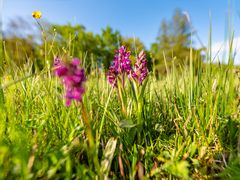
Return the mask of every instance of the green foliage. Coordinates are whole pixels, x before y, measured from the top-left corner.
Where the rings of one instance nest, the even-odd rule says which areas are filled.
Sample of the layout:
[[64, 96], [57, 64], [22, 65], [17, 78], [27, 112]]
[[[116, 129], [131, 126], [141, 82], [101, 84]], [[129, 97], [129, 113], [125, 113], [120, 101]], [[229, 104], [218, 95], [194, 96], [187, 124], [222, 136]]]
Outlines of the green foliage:
[[84, 65], [89, 72], [94, 68], [103, 66], [107, 70], [114, 56], [115, 49], [117, 49], [122, 38], [118, 31], [114, 31], [109, 27], [104, 28], [101, 33], [96, 35], [91, 32], [87, 32], [83, 26], [77, 25], [74, 26], [69, 24], [67, 25], [52, 25], [48, 31], [52, 35], [52, 39], [54, 39], [53, 50], [54, 55], [60, 56], [64, 53], [74, 57], [79, 57], [84, 60]]
[[[33, 64], [33, 72], [35, 69], [42, 70], [46, 65], [46, 61], [51, 64], [53, 63], [52, 59], [57, 56], [64, 57], [78, 57], [84, 60], [83, 65], [87, 70], [89, 72], [93, 71], [96, 67], [100, 67], [106, 70], [109, 68], [111, 62], [114, 58], [115, 50], [122, 44], [126, 44], [135, 53], [139, 52], [143, 49], [145, 49], [144, 45], [139, 38], [123, 38], [119, 31], [115, 31], [109, 26], [102, 30], [100, 34], [96, 34], [86, 31], [85, 27], [80, 25], [73, 25], [69, 24], [65, 25], [50, 24], [40, 21], [38, 23], [42, 26], [37, 28], [41, 31], [42, 37], [37, 39], [33, 33], [26, 36], [23, 36], [20, 30], [23, 30], [23, 25], [25, 29], [32, 27], [25, 20], [21, 19], [22, 24], [17, 21], [12, 20], [9, 26], [10, 32], [6, 33], [5, 44], [1, 50], [8, 49], [0, 54], [6, 56], [6, 65], [5, 70], [12, 66], [22, 67], [26, 64]], [[16, 33], [11, 32], [12, 28], [16, 29]], [[46, 56], [43, 61], [42, 56]], [[149, 63], [149, 67], [151, 67], [151, 63]], [[149, 53], [147, 53], [147, 54], [149, 58]]]
[[188, 168], [189, 166], [188, 162], [184, 161], [179, 161], [181, 162], [168, 162], [164, 164], [163, 169], [167, 171], [168, 173], [180, 178], [189, 179], [189, 175], [188, 177], [189, 172]]
[[116, 31], [114, 31], [108, 26], [104, 29], [102, 29], [102, 33], [101, 34], [97, 36], [100, 47], [101, 56], [98, 58], [100, 58], [100, 62], [102, 62], [105, 69], [109, 69], [107, 68], [109, 67], [111, 62], [114, 58], [115, 50], [119, 47], [122, 40], [122, 36], [121, 36], [120, 32]]
[[4, 49], [8, 50], [3, 53], [5, 53], [6, 63], [6, 67], [16, 66], [17, 67], [23, 67], [24, 64], [30, 64], [38, 60], [36, 59], [41, 57], [39, 57], [39, 52], [37, 52], [38, 45], [34, 42], [31, 36], [24, 38], [14, 37], [10, 37], [6, 40], [4, 45], [5, 45]]
[[[189, 36], [173, 37], [174, 41], [179, 42], [181, 51], [189, 58], [188, 63], [183, 63], [178, 71], [173, 70], [157, 79], [152, 71], [144, 85], [138, 88], [136, 84], [127, 83], [123, 86], [120, 99], [108, 82], [105, 75], [98, 63], [103, 63], [106, 67], [113, 58], [112, 54], [120, 42], [125, 42], [138, 51], [142, 44], [136, 40], [119, 37], [119, 32], [115, 31], [108, 27], [102, 31], [102, 35], [96, 35], [89, 33], [81, 26], [66, 25], [47, 28], [45, 32], [45, 44], [36, 44], [36, 48], [40, 48], [38, 56], [41, 62], [52, 61], [53, 55], [68, 56], [82, 56], [83, 65], [90, 71], [87, 76], [86, 91], [83, 98], [83, 107], [76, 103], [69, 108], [65, 108], [62, 95], [64, 90], [60, 82], [52, 74], [49, 67], [42, 65], [42, 71], [32, 71], [35, 62], [31, 63], [26, 63], [16, 66], [10, 60], [16, 56], [11, 50], [13, 43], [3, 50], [6, 57], [6, 67], [0, 79], [0, 179], [100, 179], [108, 177], [112, 179], [178, 179], [203, 179], [226, 178], [237, 179], [239, 175], [239, 148], [240, 90], [239, 67], [233, 65], [234, 58], [229, 55], [228, 64], [212, 64], [211, 56], [208, 57], [209, 62], [205, 64], [197, 63], [198, 56], [194, 56], [194, 49], [190, 48], [187, 40]], [[179, 65], [168, 61], [167, 53], [165, 53], [165, 67], [175, 69]], [[184, 27], [178, 25], [172, 30], [177, 31]], [[25, 56], [21, 53], [20, 59], [24, 62]], [[161, 38], [168, 43], [168, 36]], [[187, 46], [187, 51], [181, 46]], [[181, 21], [176, 17], [176, 22]], [[123, 106], [127, 113], [123, 111]]]
[[[2, 84], [4, 95], [4, 108], [0, 108], [0, 118], [2, 122], [0, 128], [0, 174], [1, 178], [72, 178], [85, 177], [90, 179], [108, 174], [110, 178], [130, 177], [163, 178], [200, 178], [233, 177], [237, 176], [239, 162], [236, 158], [239, 152], [238, 142], [239, 130], [239, 79], [236, 73], [238, 69], [230, 65], [219, 65], [207, 64], [202, 73], [192, 77], [189, 67], [185, 66], [180, 77], [178, 73], [170, 74], [161, 80], [156, 80], [154, 76], [150, 76], [143, 92], [139, 89], [137, 94], [128, 83], [125, 87], [127, 118], [122, 114], [121, 105], [117, 100], [117, 95], [107, 83], [104, 74], [94, 73], [88, 75], [87, 90], [83, 101], [91, 127], [96, 148], [89, 149], [85, 126], [82, 120], [82, 110], [73, 105], [69, 108], [64, 107], [64, 103], [61, 97], [63, 90], [58, 80], [43, 73], [26, 78], [29, 72], [25, 70], [14, 70], [14, 76], [5, 74]], [[90, 152], [97, 153], [98, 163], [103, 162], [99, 171], [95, 168]], [[140, 140], [135, 136], [139, 117], [142, 122]], [[139, 99], [143, 99], [141, 109], [144, 116], [139, 116], [139, 111], [135, 107], [135, 101], [139, 103]], [[230, 74], [234, 73], [234, 78]]]

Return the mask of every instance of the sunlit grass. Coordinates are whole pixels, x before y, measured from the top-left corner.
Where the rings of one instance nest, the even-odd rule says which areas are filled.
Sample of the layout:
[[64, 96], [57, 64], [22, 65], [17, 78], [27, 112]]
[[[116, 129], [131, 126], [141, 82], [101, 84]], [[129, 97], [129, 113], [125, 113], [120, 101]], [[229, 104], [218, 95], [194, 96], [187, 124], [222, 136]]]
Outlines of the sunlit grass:
[[[103, 151], [108, 140], [113, 137], [117, 139], [116, 149], [113, 153], [113, 159], [109, 173], [109, 177], [121, 177], [121, 170], [127, 178], [139, 176], [140, 168], [144, 169], [144, 177], [168, 177], [197, 178], [218, 177], [222, 174], [226, 177], [230, 177], [239, 171], [238, 161], [239, 147], [239, 78], [238, 69], [231, 65], [224, 65], [206, 64], [204, 68], [196, 72], [191, 72], [188, 67], [183, 67], [182, 72], [172, 72], [157, 81], [151, 74], [144, 95], [144, 124], [140, 143], [132, 136], [135, 126], [129, 122], [135, 122], [138, 113], [134, 111], [130, 89], [126, 86], [126, 93], [129, 99], [127, 106], [129, 113], [129, 119], [125, 119], [121, 112], [121, 105], [118, 101], [116, 94], [108, 84], [104, 74], [94, 73], [88, 76], [86, 86], [87, 90], [83, 100], [98, 147], [96, 150], [98, 154], [99, 164], [104, 157]], [[9, 74], [4, 75], [2, 79], [3, 93], [1, 93], [1, 108], [0, 116], [1, 120], [0, 137], [0, 178], [41, 178], [45, 177], [64, 178], [88, 177], [93, 178], [99, 174], [91, 163], [91, 157], [87, 156], [88, 149], [86, 136], [81, 116], [81, 109], [75, 104], [69, 108], [65, 107], [62, 98], [63, 89], [59, 81], [55, 77], [49, 78], [47, 74], [43, 72], [24, 79], [30, 73], [23, 70], [15, 70], [13, 76]], [[231, 167], [236, 170], [230, 171]], [[16, 82], [19, 78], [22, 81]]]
[[[192, 48], [189, 53], [190, 60], [189, 65], [184, 65], [179, 68], [174, 68], [174, 57], [171, 61], [173, 65], [170, 70], [165, 58], [166, 70], [167, 74], [156, 77], [154, 72], [150, 72], [142, 95], [140, 90], [136, 93], [134, 85], [127, 80], [120, 99], [117, 90], [108, 84], [105, 71], [92, 63], [90, 68], [85, 66], [85, 58], [82, 59], [82, 66], [91, 70], [87, 75], [86, 92], [83, 97], [83, 105], [74, 102], [69, 108], [65, 107], [63, 95], [64, 90], [60, 81], [54, 76], [50, 66], [51, 57], [55, 54], [52, 48], [48, 49], [54, 42], [44, 41], [44, 53], [42, 59], [47, 65], [43, 70], [32, 70], [35, 64], [27, 63], [19, 69], [7, 55], [7, 48], [3, 52], [6, 62], [11, 68], [5, 70], [0, 78], [0, 179], [27, 179], [31, 178], [75, 179], [87, 178], [91, 179], [109, 177], [113, 179], [156, 178], [181, 178], [185, 179], [226, 178], [238, 178], [240, 169], [239, 160], [240, 146], [239, 130], [240, 110], [240, 82], [239, 67], [234, 66], [234, 58], [230, 55], [228, 59], [229, 64], [212, 64], [211, 47], [208, 48], [207, 62], [201, 65], [193, 63], [195, 59], [192, 55]], [[94, 145], [89, 145], [88, 129], [92, 132]], [[85, 117], [91, 126], [87, 127]], [[136, 99], [136, 94], [140, 94], [140, 98]], [[137, 103], [141, 100], [141, 106]], [[231, 42], [229, 48], [231, 53]]]

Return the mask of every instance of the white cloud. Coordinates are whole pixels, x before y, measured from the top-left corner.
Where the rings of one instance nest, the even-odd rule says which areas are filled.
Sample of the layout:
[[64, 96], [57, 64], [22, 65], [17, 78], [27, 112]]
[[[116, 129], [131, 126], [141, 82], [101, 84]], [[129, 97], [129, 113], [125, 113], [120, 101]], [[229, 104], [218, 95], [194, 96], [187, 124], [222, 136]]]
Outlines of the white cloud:
[[[219, 42], [213, 43], [212, 48], [212, 57], [214, 58], [214, 62], [218, 62], [218, 61], [222, 62], [227, 63], [228, 59], [230, 46], [229, 45], [229, 41], [223, 41]], [[240, 37], [237, 37], [233, 39], [232, 48], [232, 54], [235, 58], [234, 59], [235, 64], [240, 64]]]

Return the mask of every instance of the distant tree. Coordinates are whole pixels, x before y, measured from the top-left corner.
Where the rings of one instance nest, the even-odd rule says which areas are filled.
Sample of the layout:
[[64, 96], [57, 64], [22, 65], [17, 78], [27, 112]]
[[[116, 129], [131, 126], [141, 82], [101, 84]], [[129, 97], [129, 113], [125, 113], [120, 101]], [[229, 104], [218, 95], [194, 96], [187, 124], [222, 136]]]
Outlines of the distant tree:
[[114, 55], [116, 50], [120, 46], [122, 39], [122, 37], [119, 31], [115, 31], [110, 27], [108, 26], [104, 29], [102, 29], [101, 34], [97, 35], [98, 43], [98, 49], [101, 54], [101, 56], [99, 56], [99, 59], [104, 67], [106, 71], [110, 65], [112, 60], [114, 59]]
[[[85, 65], [90, 72], [91, 67], [98, 67], [102, 66], [107, 70], [111, 62], [114, 58], [115, 50], [118, 48], [122, 38], [121, 34], [117, 31], [114, 30], [108, 26], [104, 29], [102, 29], [101, 33], [96, 35], [91, 32], [87, 32], [84, 26], [78, 25], [73, 25], [70, 24], [66, 25], [53, 25], [49, 31], [50, 34], [52, 34], [52, 39], [54, 39], [54, 54], [63, 54], [65, 50], [70, 56], [74, 56], [79, 57], [83, 60]], [[55, 40], [54, 38], [55, 35]]]
[[[156, 70], [160, 73], [165, 73], [165, 60], [168, 67], [171, 68], [173, 63], [177, 67], [184, 65], [189, 64], [190, 56], [190, 49], [192, 44], [191, 39], [192, 34], [191, 27], [185, 14], [183, 14], [178, 8], [174, 14], [172, 18], [169, 22], [165, 20], [162, 21], [160, 28], [159, 34], [155, 43], [152, 44], [151, 49], [152, 54], [155, 61], [154, 64], [156, 66]], [[201, 62], [200, 50], [196, 49], [192, 47], [193, 53], [193, 60], [197, 63]]]
[[53, 48], [52, 52], [53, 56], [68, 56], [77, 57], [81, 58], [83, 64], [87, 69], [89, 72], [93, 65], [97, 63], [97, 58], [100, 54], [98, 50], [96, 37], [92, 32], [88, 32], [86, 31], [84, 26], [67, 24], [68, 25], [52, 25], [48, 31], [51, 36], [52, 37], [48, 40], [49, 44], [53, 44]]
[[[139, 38], [123, 38], [119, 31], [114, 30], [108, 26], [102, 30], [98, 35], [91, 32], [86, 31], [85, 27], [81, 25], [76, 25], [68, 24], [64, 25], [52, 24], [41, 21], [42, 27], [38, 27], [34, 26], [30, 28], [28, 23], [24, 24], [24, 19], [16, 19], [17, 22], [10, 22], [9, 25], [8, 31], [5, 36], [6, 46], [6, 58], [18, 66], [20, 66], [31, 61], [38, 69], [42, 69], [46, 62], [50, 62], [52, 65], [54, 57], [59, 56], [63, 59], [69, 59], [69, 57], [78, 57], [82, 60], [82, 64], [87, 70], [89, 72], [97, 67], [108, 69], [113, 59], [117, 49], [122, 45], [126, 45], [131, 52], [133, 57], [143, 49], [145, 49], [144, 45]], [[26, 29], [31, 29], [34, 33], [26, 36], [23, 32]], [[146, 56], [150, 58], [148, 51]], [[43, 29], [43, 33], [38, 33]], [[148, 66], [152, 66], [150, 62]]]

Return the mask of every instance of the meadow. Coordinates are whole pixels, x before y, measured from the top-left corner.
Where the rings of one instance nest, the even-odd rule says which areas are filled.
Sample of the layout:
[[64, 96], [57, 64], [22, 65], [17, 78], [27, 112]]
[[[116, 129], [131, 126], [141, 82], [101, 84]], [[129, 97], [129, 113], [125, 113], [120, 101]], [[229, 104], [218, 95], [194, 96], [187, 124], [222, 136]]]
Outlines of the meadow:
[[[3, 53], [10, 67], [1, 74], [0, 81], [0, 173], [0, 179], [124, 179], [237, 179], [240, 175], [240, 136], [239, 132], [240, 108], [240, 68], [234, 65], [231, 42], [229, 46], [230, 55], [224, 60], [228, 64], [214, 62], [211, 53], [211, 45], [206, 50], [206, 62], [197, 64], [193, 55], [193, 49], [189, 48], [189, 63], [175, 69], [174, 61], [171, 61], [171, 68], [165, 63], [166, 75], [156, 75], [153, 66], [141, 83], [133, 78], [129, 78], [129, 74], [124, 72], [117, 74], [114, 83], [109, 83], [109, 71], [103, 69], [96, 64], [92, 64], [88, 73], [85, 71], [86, 80], [81, 93], [82, 99], [72, 97], [72, 102], [66, 106], [65, 92], [66, 88], [62, 82], [62, 76], [58, 77], [52, 56], [47, 53], [52, 45], [50, 42], [45, 48], [42, 58], [46, 65], [42, 70], [32, 71], [33, 63], [27, 63], [20, 67], [16, 66], [8, 57], [6, 48]], [[72, 58], [70, 49], [66, 54], [59, 57], [65, 64], [69, 64]], [[90, 68], [82, 57], [80, 67], [85, 70]], [[132, 52], [133, 58], [138, 59], [138, 53]]]

